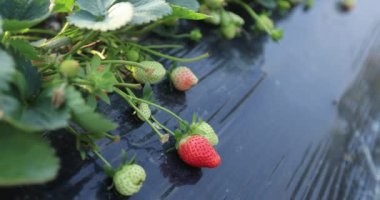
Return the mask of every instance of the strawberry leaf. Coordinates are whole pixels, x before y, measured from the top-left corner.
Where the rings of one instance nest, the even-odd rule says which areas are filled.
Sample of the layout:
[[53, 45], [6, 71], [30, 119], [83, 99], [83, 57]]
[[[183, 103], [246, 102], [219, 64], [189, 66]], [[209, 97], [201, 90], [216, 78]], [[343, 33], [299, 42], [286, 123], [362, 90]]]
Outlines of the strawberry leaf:
[[38, 53], [31, 44], [25, 41], [21, 40], [13, 40], [9, 42], [10, 46], [16, 51], [22, 55], [26, 58], [33, 60], [40, 60], [39, 56], [38, 58]]
[[163, 0], [131, 0], [127, 2], [129, 2], [133, 4], [134, 8], [134, 12], [132, 20], [129, 24], [135, 25], [139, 25], [147, 23], [158, 20], [172, 13], [172, 10], [168, 3], [167, 3]]
[[45, 19], [50, 16], [50, 8], [51, 4], [50, 0], [0, 0], [0, 13], [3, 18], [4, 22], [3, 26], [4, 30], [11, 31], [15, 31], [31, 27], [39, 23]]
[[106, 15], [109, 8], [114, 4], [116, 0], [77, 0], [77, 3], [80, 9], [88, 12], [95, 16], [102, 16]]
[[171, 15], [166, 18], [182, 19], [195, 20], [201, 20], [206, 19], [210, 16], [200, 13], [198, 13], [192, 10], [182, 7], [175, 5], [171, 5], [173, 11]]
[[87, 106], [80, 92], [76, 91], [74, 87], [68, 87], [65, 92], [66, 94], [66, 100], [71, 110], [72, 116], [74, 121], [83, 128], [92, 133], [98, 133], [107, 132], [117, 128], [117, 125], [98, 113], [94, 112], [89, 106]]
[[15, 72], [14, 62], [12, 58], [9, 54], [4, 51], [0, 49], [0, 57], [2, 67], [1, 65], [0, 69], [0, 92], [8, 89], [9, 87], [9, 82], [10, 82], [12, 78], [12, 74], [16, 73]]
[[195, 11], [197, 11], [199, 8], [199, 4], [197, 0], [167, 0], [167, 2], [173, 5], [179, 6], [181, 7]]
[[21, 101], [11, 94], [4, 94], [0, 95], [0, 109], [3, 113], [3, 119], [10, 124], [15, 127], [24, 131], [28, 132], [32, 132], [50, 130], [55, 130], [67, 126], [68, 119], [70, 119], [69, 110], [65, 108], [56, 109], [51, 102], [51, 96], [49, 90], [44, 90], [34, 101], [26, 103]]
[[1, 159], [0, 164], [0, 186], [8, 186], [44, 183], [53, 179], [56, 177], [59, 167], [59, 161], [55, 155], [54, 149], [45, 141], [41, 138], [34, 134], [26, 134], [14, 129], [4, 124], [0, 124], [0, 155]]
[[92, 4], [91, 1], [84, 0], [80, 8], [82, 9], [72, 14], [67, 17], [68, 22], [80, 28], [95, 30], [100, 31], [104, 31], [115, 30], [120, 28], [130, 22], [132, 18], [133, 14], [133, 7], [130, 3], [126, 2], [117, 3], [108, 8], [109, 4], [115, 0], [107, 1], [103, 4], [101, 0], [96, 0], [96, 4]]
[[53, 1], [54, 5], [53, 10], [52, 12], [57, 13], [67, 13], [72, 11], [74, 4], [74, 0], [55, 0]]

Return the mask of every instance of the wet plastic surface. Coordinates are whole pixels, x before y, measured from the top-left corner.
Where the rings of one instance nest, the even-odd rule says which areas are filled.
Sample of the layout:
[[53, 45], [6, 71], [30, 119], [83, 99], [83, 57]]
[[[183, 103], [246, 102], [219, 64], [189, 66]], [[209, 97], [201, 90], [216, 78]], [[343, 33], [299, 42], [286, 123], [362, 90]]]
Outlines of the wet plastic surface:
[[[285, 29], [285, 38], [278, 44], [259, 38], [246, 37], [232, 41], [224, 41], [210, 33], [203, 44], [171, 53], [189, 57], [210, 50], [212, 57], [190, 65], [200, 77], [200, 84], [186, 94], [169, 90], [167, 81], [156, 87], [159, 103], [173, 110], [189, 121], [194, 112], [214, 126], [220, 137], [220, 144], [216, 147], [222, 158], [222, 165], [215, 169], [196, 169], [188, 167], [181, 162], [175, 152], [165, 153], [169, 146], [162, 147], [154, 134], [147, 125], [140, 124], [134, 119], [128, 106], [119, 98], [113, 97], [114, 107], [103, 107], [121, 126], [115, 133], [125, 134], [120, 143], [111, 145], [102, 143], [102, 153], [114, 163], [118, 164], [120, 148], [124, 148], [138, 155], [138, 162], [147, 170], [148, 178], [141, 192], [129, 199], [143, 200], [170, 199], [192, 200], [255, 199], [261, 200], [298, 199], [379, 199], [380, 181], [376, 166], [380, 166], [379, 157], [379, 93], [380, 60], [375, 47], [380, 45], [380, 2], [376, 0], [359, 1], [357, 7], [351, 13], [340, 13], [335, 1], [319, 0], [311, 11], [305, 12], [300, 8], [296, 9], [285, 19], [278, 24]], [[60, 156], [63, 168], [57, 180], [47, 185], [0, 190], [0, 199], [127, 199], [107, 190], [112, 181], [105, 176], [98, 160], [81, 161], [74, 147], [72, 138], [56, 132], [53, 140]], [[176, 124], [160, 111], [156, 116], [173, 128]]]

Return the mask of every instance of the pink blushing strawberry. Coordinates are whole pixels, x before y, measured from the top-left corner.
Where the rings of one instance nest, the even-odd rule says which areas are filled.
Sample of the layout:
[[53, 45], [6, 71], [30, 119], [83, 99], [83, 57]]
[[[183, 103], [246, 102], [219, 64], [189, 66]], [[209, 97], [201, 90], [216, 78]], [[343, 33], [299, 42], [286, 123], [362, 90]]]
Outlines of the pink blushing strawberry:
[[177, 90], [184, 91], [188, 90], [192, 87], [198, 83], [198, 79], [190, 69], [186, 67], [177, 67], [171, 72], [170, 77], [171, 80], [174, 86]]

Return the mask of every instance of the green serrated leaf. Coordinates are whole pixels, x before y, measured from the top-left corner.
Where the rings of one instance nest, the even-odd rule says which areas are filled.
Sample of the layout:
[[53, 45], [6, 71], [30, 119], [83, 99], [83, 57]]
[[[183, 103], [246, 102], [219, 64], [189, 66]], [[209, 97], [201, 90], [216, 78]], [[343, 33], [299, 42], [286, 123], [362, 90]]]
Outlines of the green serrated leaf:
[[69, 117], [70, 119], [69, 110], [65, 108], [56, 109], [51, 102], [51, 90], [46, 90], [40, 94], [34, 101], [26, 103], [21, 101], [13, 96], [4, 94], [0, 96], [0, 110], [4, 112], [3, 117], [4, 120], [13, 126], [24, 131], [28, 132], [32, 132], [50, 130], [57, 130], [55, 129], [66, 127], [68, 123]]
[[109, 8], [114, 4], [116, 0], [77, 0], [77, 3], [80, 9], [88, 12], [95, 16], [102, 16], [106, 15]]
[[0, 58], [1, 62], [0, 73], [0, 92], [8, 89], [9, 87], [9, 82], [12, 78], [12, 74], [16, 73], [15, 72], [14, 62], [12, 58], [9, 54], [4, 51], [0, 49]]
[[185, 8], [195, 11], [197, 11], [198, 10], [200, 5], [199, 4], [197, 0], [167, 0], [168, 3], [179, 6]]
[[9, 31], [15, 31], [31, 27], [39, 23], [45, 19], [50, 15], [50, 8], [51, 4], [50, 0], [0, 0], [0, 13], [3, 18], [4, 22], [3, 29]]
[[51, 12], [58, 13], [67, 13], [72, 11], [74, 4], [74, 0], [53, 0], [53, 5], [54, 3], [53, 11]]
[[0, 124], [0, 186], [11, 186], [44, 183], [53, 179], [56, 177], [59, 167], [59, 161], [55, 155], [54, 149], [45, 141], [36, 135], [22, 133], [4, 124]]
[[13, 40], [9, 42], [10, 45], [14, 50], [22, 55], [27, 58], [33, 60], [40, 60], [39, 56], [38, 58], [38, 53], [35, 49], [29, 42], [21, 40]]
[[171, 5], [173, 11], [172, 13], [168, 18], [182, 19], [195, 20], [201, 20], [209, 18], [209, 16], [201, 13], [198, 13], [192, 10], [182, 7], [174, 5]]
[[[108, 8], [103, 12], [103, 8], [104, 10], [108, 4], [101, 6], [101, 3], [92, 6], [100, 6], [96, 10], [89, 5], [92, 1], [85, 0], [84, 2], [89, 2], [83, 4], [87, 5], [82, 9], [72, 14], [67, 17], [68, 22], [78, 27], [93, 30], [104, 31], [115, 30], [120, 28], [128, 23], [132, 20], [133, 12], [134, 11], [133, 7], [130, 3], [126, 2], [117, 3]], [[101, 0], [96, 0], [97, 3], [101, 2]]]
[[92, 133], [99, 133], [106, 132], [116, 129], [117, 125], [98, 113], [94, 112], [91, 108], [86, 105], [84, 100], [80, 92], [76, 91], [74, 87], [68, 87], [65, 92], [66, 94], [66, 99], [67, 103], [71, 110], [74, 121], [83, 128]]
[[172, 13], [172, 10], [169, 4], [163, 0], [131, 0], [128, 2], [132, 3], [132, 4], [134, 8], [134, 12], [132, 20], [129, 24], [135, 25], [139, 25], [155, 21], [164, 17]]
[[32, 64], [30, 60], [28, 60], [21, 55], [17, 53], [12, 53], [13, 57], [16, 62], [16, 68], [23, 76], [26, 82], [26, 88], [25, 86], [26, 91], [21, 91], [21, 92], [26, 94], [27, 98], [29, 98], [33, 96], [38, 92], [39, 92], [41, 85], [41, 78], [36, 68], [32, 66]]

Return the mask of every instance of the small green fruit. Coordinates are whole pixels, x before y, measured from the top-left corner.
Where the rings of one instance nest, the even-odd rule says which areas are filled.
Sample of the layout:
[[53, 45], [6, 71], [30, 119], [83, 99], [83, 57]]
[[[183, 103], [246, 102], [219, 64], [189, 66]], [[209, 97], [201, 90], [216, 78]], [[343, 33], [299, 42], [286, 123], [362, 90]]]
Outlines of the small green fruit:
[[140, 112], [141, 113], [137, 112], [137, 116], [140, 120], [145, 121], [145, 119], [149, 119], [151, 116], [151, 111], [148, 104], [144, 103], [140, 103], [138, 107], [138, 108]]
[[126, 56], [127, 60], [130, 61], [136, 62], [139, 61], [140, 55], [139, 51], [134, 49], [129, 49], [128, 51], [127, 49]]
[[280, 10], [287, 10], [291, 9], [292, 6], [290, 2], [286, 0], [278, 0], [277, 5]]
[[80, 67], [79, 63], [75, 60], [66, 60], [62, 62], [59, 68], [60, 73], [64, 75], [65, 77], [72, 78], [76, 77], [78, 72], [80, 68]]
[[162, 80], [165, 76], [166, 74], [166, 70], [163, 66], [163, 65], [158, 62], [152, 61], [144, 61], [139, 63], [144, 67], [133, 67], [132, 74], [133, 76], [138, 82], [143, 83], [148, 83], [153, 84], [157, 83]]
[[221, 16], [219, 12], [215, 11], [210, 11], [208, 14], [210, 17], [206, 19], [205, 20], [205, 21], [214, 25], [219, 25], [221, 22]]
[[269, 31], [273, 29], [274, 27], [273, 21], [266, 15], [265, 14], [261, 14], [257, 20], [256, 24], [257, 28], [261, 31], [266, 31], [270, 30]]
[[230, 25], [222, 26], [220, 30], [223, 36], [227, 39], [232, 39], [236, 37], [238, 32], [238, 28], [233, 24], [228, 24]]
[[190, 34], [190, 39], [194, 41], [200, 41], [202, 38], [202, 34], [200, 30], [198, 29], [191, 31]]
[[117, 191], [122, 195], [126, 196], [130, 196], [140, 191], [140, 190], [143, 185], [143, 184], [146, 179], [146, 174], [144, 169], [140, 166], [136, 164], [132, 164], [128, 165], [125, 165], [121, 167], [121, 169], [116, 172], [113, 177], [113, 182]]
[[245, 23], [244, 19], [238, 15], [232, 12], [230, 12], [228, 13], [232, 22], [233, 23], [237, 26], [243, 26]]
[[283, 35], [283, 30], [281, 29], [274, 29], [272, 30], [270, 35], [273, 41], [280, 41], [278, 40], [282, 39]]

